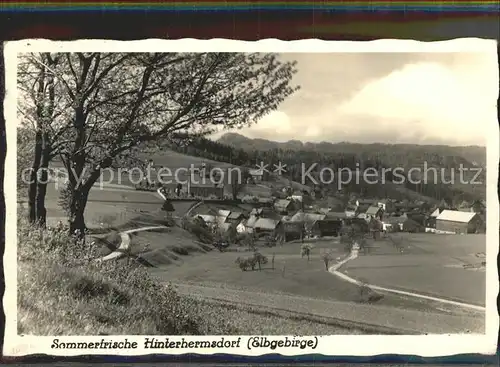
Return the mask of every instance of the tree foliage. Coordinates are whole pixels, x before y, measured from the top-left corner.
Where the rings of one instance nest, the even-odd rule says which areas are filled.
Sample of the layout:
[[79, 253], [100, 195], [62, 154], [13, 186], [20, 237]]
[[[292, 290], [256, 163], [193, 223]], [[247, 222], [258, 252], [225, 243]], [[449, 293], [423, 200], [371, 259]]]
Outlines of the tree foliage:
[[[90, 189], [100, 176], [103, 169], [112, 167], [117, 161], [135, 155], [141, 145], [162, 138], [169, 139], [184, 134], [200, 136], [222, 129], [242, 127], [254, 123], [274, 109], [288, 96], [297, 89], [289, 84], [296, 70], [294, 63], [282, 62], [273, 54], [210, 53], [69, 53], [49, 55], [58, 62], [49, 64], [49, 60], [39, 59], [39, 55], [24, 55], [20, 58], [29, 65], [40, 64], [55, 78], [56, 109], [65, 117], [53, 137], [57, 152], [68, 172], [72, 196], [70, 204], [70, 230], [85, 229], [84, 212]], [[37, 109], [25, 109], [24, 114], [33, 117]]]

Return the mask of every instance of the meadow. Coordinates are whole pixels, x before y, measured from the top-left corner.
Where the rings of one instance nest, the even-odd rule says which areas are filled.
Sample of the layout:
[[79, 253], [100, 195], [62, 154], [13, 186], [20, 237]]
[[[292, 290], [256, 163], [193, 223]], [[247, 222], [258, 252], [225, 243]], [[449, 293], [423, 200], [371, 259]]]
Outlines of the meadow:
[[372, 284], [444, 298], [484, 306], [486, 294], [486, 274], [484, 269], [465, 269], [464, 265], [477, 265], [484, 261], [484, 255], [486, 251], [486, 240], [485, 235], [466, 235], [462, 236], [452, 235], [418, 234], [400, 233], [391, 235], [398, 241], [405, 245], [403, 255], [392, 246], [390, 241], [384, 239], [372, 242], [372, 247], [368, 253], [348, 262], [342, 270], [348, 275], [357, 279], [363, 279]]

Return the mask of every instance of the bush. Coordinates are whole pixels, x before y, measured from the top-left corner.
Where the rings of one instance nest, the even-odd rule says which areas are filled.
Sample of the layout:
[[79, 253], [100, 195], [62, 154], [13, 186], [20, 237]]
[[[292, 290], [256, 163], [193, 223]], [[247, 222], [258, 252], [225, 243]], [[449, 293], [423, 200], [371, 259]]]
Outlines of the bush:
[[150, 275], [145, 268], [137, 264], [128, 265], [123, 262], [107, 261], [103, 262], [95, 261], [97, 250], [94, 243], [85, 243], [69, 237], [65, 228], [51, 228], [43, 229], [32, 227], [23, 218], [18, 225], [18, 310], [19, 332], [42, 335], [96, 335], [100, 333], [119, 335], [128, 334], [143, 335], [226, 334], [235, 332], [224, 317], [215, 311], [208, 319], [203, 308], [193, 299], [179, 296], [172, 286], [165, 286]]
[[375, 303], [381, 300], [381, 299], [385, 297], [381, 294], [376, 292], [369, 287], [365, 281], [362, 281], [362, 283], [359, 287], [359, 297], [358, 301], [362, 303]]
[[183, 218], [181, 225], [183, 229], [187, 230], [195, 236], [196, 236], [199, 241], [206, 244], [210, 244], [214, 242], [215, 236], [207, 226], [199, 222], [194, 220], [190, 220], [187, 218]]

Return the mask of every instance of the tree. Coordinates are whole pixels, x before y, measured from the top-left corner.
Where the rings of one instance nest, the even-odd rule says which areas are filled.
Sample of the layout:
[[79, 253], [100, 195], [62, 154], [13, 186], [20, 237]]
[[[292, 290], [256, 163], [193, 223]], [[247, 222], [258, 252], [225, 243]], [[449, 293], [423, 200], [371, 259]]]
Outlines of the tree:
[[347, 252], [351, 252], [353, 248], [354, 244], [358, 244], [361, 248], [365, 243], [364, 233], [361, 227], [355, 224], [351, 224], [342, 228], [340, 241], [344, 244], [344, 248]]
[[[104, 169], [111, 167], [115, 161], [125, 155], [136, 153], [142, 144], [184, 132], [205, 135], [221, 128], [236, 128], [252, 124], [274, 109], [298, 88], [290, 86], [291, 78], [296, 71], [294, 63], [279, 61], [275, 54], [204, 53], [150, 53], [146, 54], [96, 53], [68, 53], [59, 55], [60, 60], [52, 69], [63, 88], [64, 99], [69, 111], [70, 123], [65, 135], [69, 140], [58, 153], [69, 173], [69, 190], [71, 194], [69, 223], [71, 232], [78, 232], [83, 236], [85, 225], [84, 213], [90, 190]], [[148, 127], [139, 130], [139, 126]]]
[[[24, 180], [26, 171], [29, 165], [28, 197], [29, 217], [30, 222], [44, 226], [46, 221], [46, 211], [45, 204], [46, 188], [49, 177], [49, 164], [57, 154], [61, 144], [60, 140], [68, 125], [65, 114], [67, 107], [58, 95], [59, 89], [54, 70], [61, 57], [50, 53], [41, 53], [39, 54], [28, 54], [22, 57], [18, 65], [18, 82], [17, 87], [19, 95], [17, 109], [20, 121], [18, 133], [21, 138], [17, 140], [21, 145], [21, 159], [18, 159], [18, 167]], [[31, 165], [22, 155], [26, 147], [33, 147]], [[25, 187], [21, 183], [21, 188]]]
[[167, 216], [167, 218], [172, 218], [172, 216], [175, 211], [175, 209], [171, 201], [166, 199], [162, 205], [161, 210], [166, 212]]
[[261, 266], [262, 264], [266, 264], [268, 260], [267, 261], [267, 257], [266, 257], [259, 252], [255, 250], [253, 258], [258, 265], [259, 267], [259, 271], [262, 270]]
[[334, 259], [333, 252], [332, 254], [331, 250], [326, 250], [321, 253], [321, 257], [324, 262], [326, 270], [328, 271], [330, 262]]
[[313, 246], [310, 244], [302, 244], [301, 247], [301, 257], [307, 256], [308, 261], [310, 261], [310, 256], [312, 249]]
[[244, 168], [241, 173], [241, 177], [237, 177], [240, 175], [231, 175], [231, 189], [232, 197], [233, 201], [238, 199], [238, 195], [249, 177], [251, 177], [249, 173], [248, 169]]

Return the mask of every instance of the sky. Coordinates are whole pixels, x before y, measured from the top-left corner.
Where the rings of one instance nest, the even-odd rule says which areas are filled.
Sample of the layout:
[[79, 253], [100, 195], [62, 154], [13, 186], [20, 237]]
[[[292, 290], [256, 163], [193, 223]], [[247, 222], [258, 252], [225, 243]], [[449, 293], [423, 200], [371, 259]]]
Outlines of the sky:
[[488, 53], [336, 53], [289, 53], [279, 55], [284, 60], [296, 60], [298, 71], [291, 83], [300, 86], [300, 90], [288, 98], [274, 111], [252, 126], [234, 131], [252, 138], [262, 138], [277, 141], [298, 140], [316, 142], [325, 141], [329, 142], [396, 143], [461, 145], [486, 145], [486, 132], [494, 126], [498, 129], [496, 105], [498, 94], [498, 75], [497, 58]]

